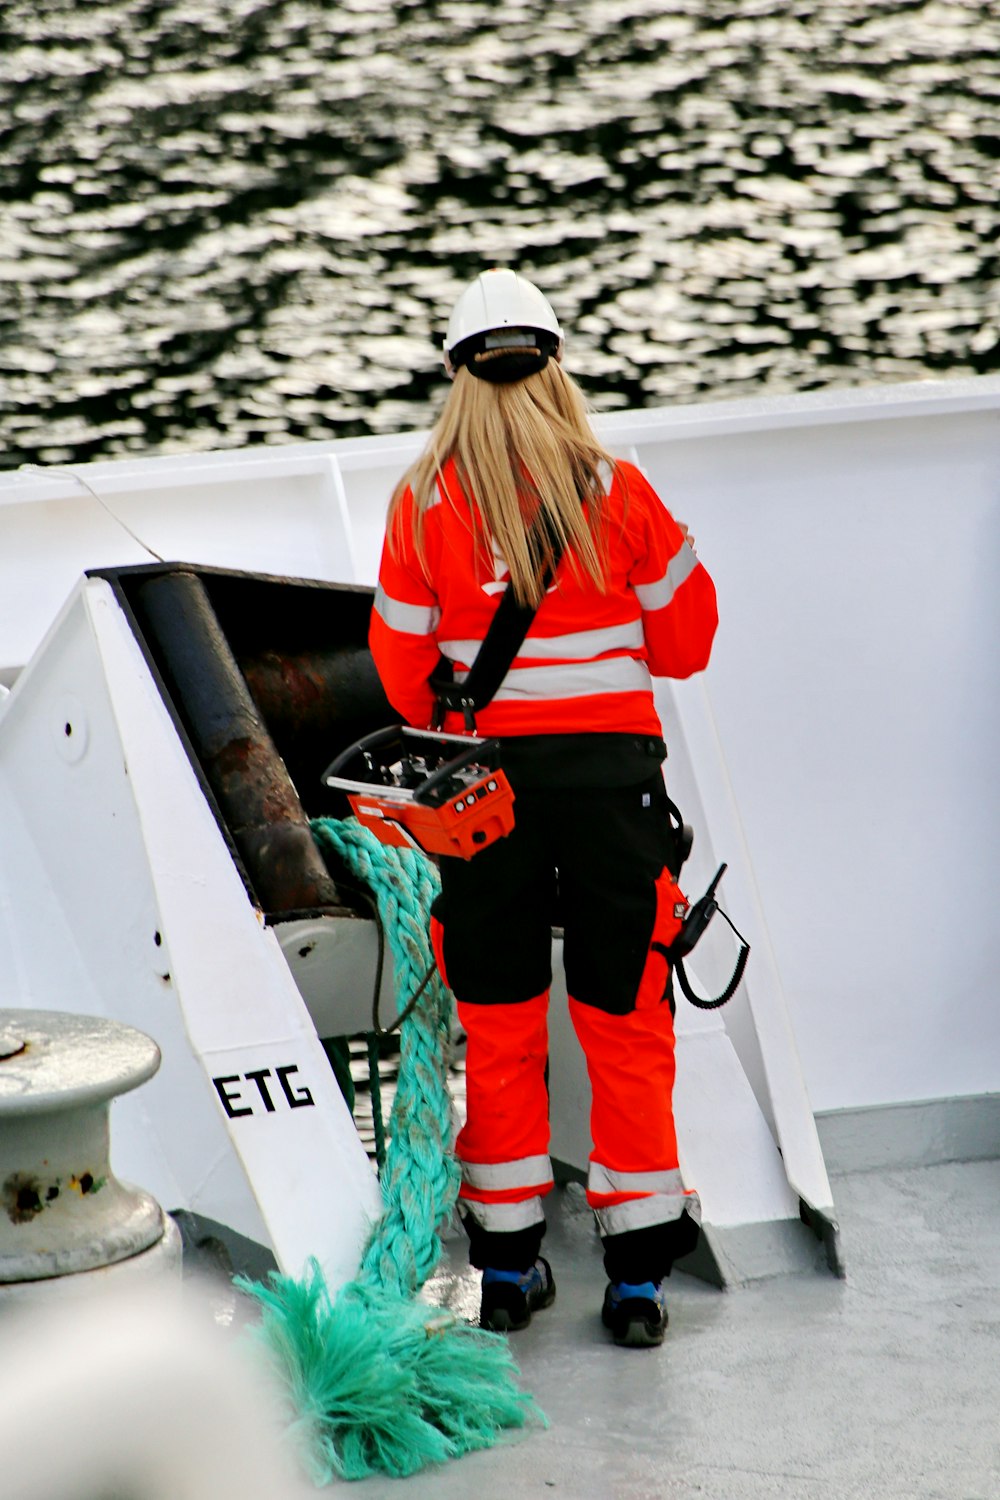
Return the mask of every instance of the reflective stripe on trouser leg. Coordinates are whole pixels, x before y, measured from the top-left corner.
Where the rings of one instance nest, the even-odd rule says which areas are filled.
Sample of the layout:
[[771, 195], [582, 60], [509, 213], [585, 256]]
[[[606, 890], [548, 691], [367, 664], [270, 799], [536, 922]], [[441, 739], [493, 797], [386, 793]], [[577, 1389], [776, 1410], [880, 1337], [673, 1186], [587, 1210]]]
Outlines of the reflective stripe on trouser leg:
[[459, 1196], [462, 1212], [490, 1232], [513, 1232], [544, 1221], [541, 1200], [554, 1186], [548, 1152], [549, 1135], [548, 1098], [545, 1082], [548, 992], [522, 1003], [482, 1005], [458, 1002], [458, 1018], [467, 1036], [466, 1065], [467, 1120], [457, 1138], [456, 1151], [463, 1175]]
[[592, 1092], [591, 1133], [593, 1142], [586, 1199], [596, 1213], [602, 1235], [613, 1235], [678, 1219], [685, 1210], [699, 1220], [700, 1208], [696, 1193], [685, 1190], [680, 1176], [672, 1102], [675, 1069], [673, 1021], [666, 1003], [622, 1015], [612, 1015], [569, 998], [570, 1015], [586, 1056]]

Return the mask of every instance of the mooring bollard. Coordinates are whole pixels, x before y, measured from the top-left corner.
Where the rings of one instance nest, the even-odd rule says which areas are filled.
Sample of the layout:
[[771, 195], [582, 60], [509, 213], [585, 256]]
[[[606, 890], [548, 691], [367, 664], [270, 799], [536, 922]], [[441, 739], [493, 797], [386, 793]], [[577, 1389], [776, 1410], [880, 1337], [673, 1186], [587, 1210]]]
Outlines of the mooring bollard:
[[116, 1269], [180, 1274], [181, 1233], [147, 1191], [119, 1182], [111, 1170], [109, 1112], [112, 1099], [141, 1085], [157, 1072], [160, 1050], [150, 1036], [110, 1019], [51, 1011], [0, 1009], [0, 1298], [42, 1284]]

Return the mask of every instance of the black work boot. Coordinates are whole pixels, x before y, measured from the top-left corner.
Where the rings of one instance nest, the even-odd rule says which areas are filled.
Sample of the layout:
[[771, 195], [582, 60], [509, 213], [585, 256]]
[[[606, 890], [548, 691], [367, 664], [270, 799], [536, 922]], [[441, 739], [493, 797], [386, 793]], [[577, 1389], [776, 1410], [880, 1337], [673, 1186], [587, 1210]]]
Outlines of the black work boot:
[[544, 1258], [540, 1258], [527, 1270], [522, 1272], [486, 1267], [483, 1272], [480, 1323], [482, 1328], [498, 1332], [518, 1331], [528, 1326], [532, 1313], [550, 1305], [555, 1297], [555, 1285], [550, 1266]]

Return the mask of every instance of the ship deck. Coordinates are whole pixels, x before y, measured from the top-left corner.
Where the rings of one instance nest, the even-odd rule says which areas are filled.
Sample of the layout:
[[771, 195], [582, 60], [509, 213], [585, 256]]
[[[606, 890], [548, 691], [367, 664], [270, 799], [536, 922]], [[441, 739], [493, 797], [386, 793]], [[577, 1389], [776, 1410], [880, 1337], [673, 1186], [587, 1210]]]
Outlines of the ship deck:
[[[1000, 1161], [976, 1162], [834, 1176], [847, 1274], [843, 1281], [824, 1271], [769, 1280], [722, 1292], [683, 1274], [671, 1278], [669, 1336], [659, 1351], [620, 1350], [610, 1344], [597, 1315], [603, 1288], [599, 1242], [576, 1189], [557, 1190], [545, 1246], [557, 1276], [557, 1301], [512, 1341], [524, 1384], [548, 1416], [548, 1429], [529, 1429], [493, 1448], [405, 1480], [371, 1479], [355, 1486], [360, 1499], [406, 1495], [414, 1500], [510, 1494], [531, 1500], [563, 1495], [579, 1500], [837, 1500], [983, 1500], [1000, 1495], [1000, 1312]], [[476, 1277], [464, 1264], [464, 1243], [455, 1237], [427, 1293], [469, 1314], [477, 1303]]]

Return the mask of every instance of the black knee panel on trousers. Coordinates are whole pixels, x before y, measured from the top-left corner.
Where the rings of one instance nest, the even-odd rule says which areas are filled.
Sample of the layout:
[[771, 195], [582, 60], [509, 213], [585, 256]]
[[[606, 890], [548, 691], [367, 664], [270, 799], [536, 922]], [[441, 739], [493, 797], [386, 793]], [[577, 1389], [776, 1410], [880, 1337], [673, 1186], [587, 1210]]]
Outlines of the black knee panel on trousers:
[[[551, 981], [551, 933], [556, 920], [563, 927], [567, 990], [575, 1000], [616, 1015], [633, 1011], [658, 921], [657, 883], [678, 858], [662, 777], [658, 774], [636, 785], [601, 788], [519, 790], [516, 797], [514, 830], [467, 861], [446, 857], [441, 860], [442, 891], [433, 910], [441, 924], [447, 982], [459, 1001], [478, 1004], [519, 1003], [543, 993]], [[662, 979], [665, 992], [668, 974], [664, 963]]]
[[508, 1232], [487, 1231], [468, 1215], [462, 1215], [462, 1222], [470, 1241], [469, 1256], [470, 1265], [478, 1269], [490, 1268], [523, 1272], [533, 1265], [539, 1255], [546, 1226], [543, 1220], [525, 1229]]
[[602, 1238], [605, 1270], [610, 1281], [641, 1284], [648, 1281], [659, 1282], [669, 1275], [675, 1261], [694, 1250], [698, 1242], [701, 1226], [685, 1212], [678, 1219]]

